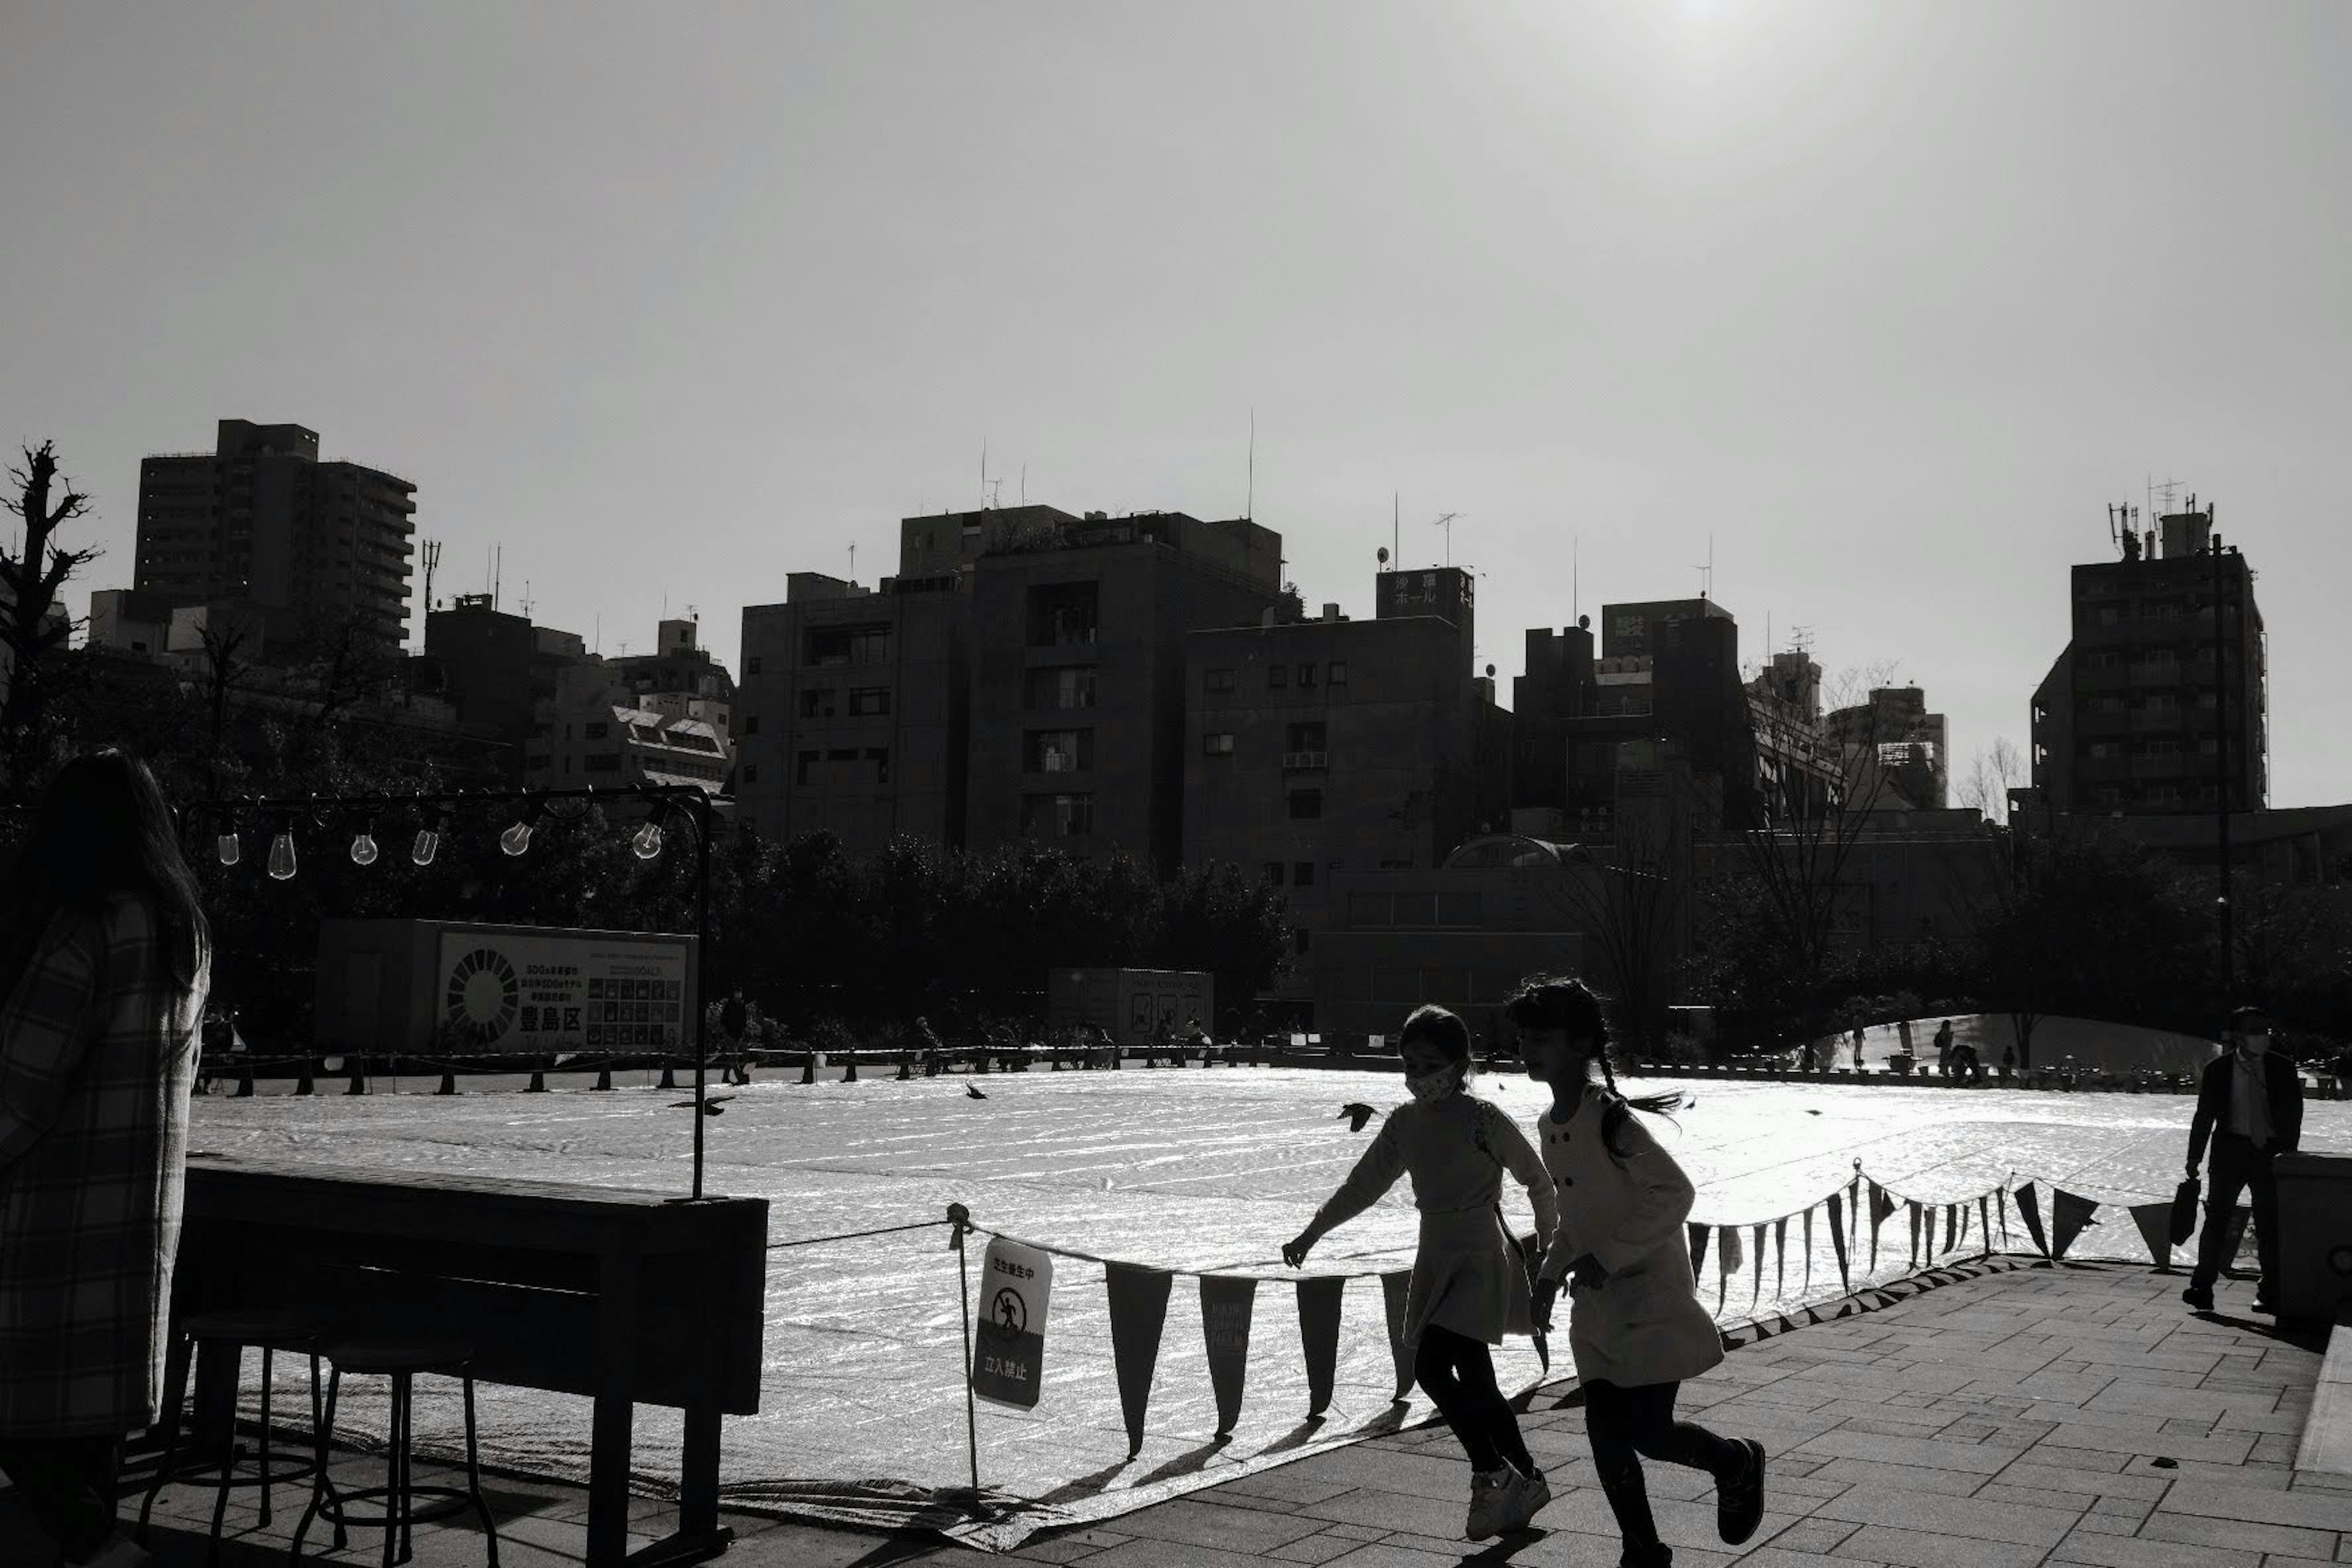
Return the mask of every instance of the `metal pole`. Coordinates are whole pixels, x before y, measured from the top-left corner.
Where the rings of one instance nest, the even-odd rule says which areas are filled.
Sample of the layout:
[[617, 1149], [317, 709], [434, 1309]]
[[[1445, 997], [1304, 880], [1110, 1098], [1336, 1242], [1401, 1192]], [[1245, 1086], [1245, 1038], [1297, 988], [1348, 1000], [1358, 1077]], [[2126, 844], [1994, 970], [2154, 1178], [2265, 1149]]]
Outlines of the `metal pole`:
[[698, 805], [698, 942], [697, 957], [695, 1099], [692, 1198], [701, 1200], [704, 1191], [708, 1004], [705, 984], [709, 972], [710, 866], [713, 815], [708, 795], [701, 795]]
[[966, 1235], [969, 1229], [968, 1213], [961, 1205], [950, 1205], [949, 1214], [953, 1231], [953, 1244], [958, 1253], [961, 1286], [960, 1303], [963, 1337], [967, 1416], [968, 1458], [972, 1493], [972, 1510], [976, 1516], [982, 1512], [976, 1444], [976, 1405], [972, 1385], [972, 1339]]

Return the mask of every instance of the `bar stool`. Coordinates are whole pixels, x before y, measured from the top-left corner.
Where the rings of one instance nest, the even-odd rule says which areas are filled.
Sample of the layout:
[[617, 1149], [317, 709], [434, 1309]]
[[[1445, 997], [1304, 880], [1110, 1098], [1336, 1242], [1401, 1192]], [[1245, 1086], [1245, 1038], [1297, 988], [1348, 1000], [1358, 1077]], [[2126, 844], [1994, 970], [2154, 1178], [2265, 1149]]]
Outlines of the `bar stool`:
[[185, 1373], [174, 1384], [169, 1438], [141, 1508], [135, 1536], [143, 1546], [153, 1505], [163, 1487], [171, 1481], [218, 1469], [206, 1563], [217, 1563], [228, 1493], [235, 1487], [259, 1487], [258, 1525], [270, 1524], [272, 1485], [311, 1478], [318, 1474], [313, 1459], [299, 1458], [286, 1464], [274, 1463], [271, 1448], [274, 1355], [280, 1352], [308, 1355], [310, 1364], [311, 1425], [315, 1433], [320, 1418], [320, 1343], [334, 1328], [331, 1318], [317, 1310], [301, 1308], [224, 1309], [193, 1316], [183, 1324], [184, 1353], [192, 1360], [196, 1349], [209, 1344], [233, 1349], [237, 1358], [231, 1384], [240, 1380], [245, 1348], [258, 1348], [262, 1354], [262, 1385], [258, 1444], [255, 1473], [238, 1475], [239, 1451], [232, 1435], [227, 1451], [217, 1459], [194, 1458], [184, 1468], [179, 1459], [182, 1439], [180, 1397]]
[[[480, 1491], [471, 1346], [457, 1341], [385, 1337], [338, 1341], [323, 1347], [330, 1364], [323, 1418], [317, 1426], [315, 1483], [312, 1495], [289, 1546], [289, 1564], [299, 1562], [302, 1543], [313, 1520], [322, 1518], [333, 1525], [336, 1550], [347, 1545], [346, 1526], [384, 1530], [383, 1568], [411, 1561], [413, 1524], [447, 1518], [470, 1505], [480, 1520], [488, 1542], [488, 1568], [498, 1568], [498, 1541], [494, 1521]], [[391, 1378], [385, 1486], [337, 1492], [331, 1480], [329, 1453], [341, 1377], [346, 1373]], [[412, 1379], [420, 1373], [461, 1380], [465, 1418], [467, 1485], [463, 1487], [416, 1487], [412, 1479]], [[383, 1512], [355, 1516], [348, 1510], [351, 1503], [381, 1500]], [[419, 1498], [436, 1500], [418, 1507]]]

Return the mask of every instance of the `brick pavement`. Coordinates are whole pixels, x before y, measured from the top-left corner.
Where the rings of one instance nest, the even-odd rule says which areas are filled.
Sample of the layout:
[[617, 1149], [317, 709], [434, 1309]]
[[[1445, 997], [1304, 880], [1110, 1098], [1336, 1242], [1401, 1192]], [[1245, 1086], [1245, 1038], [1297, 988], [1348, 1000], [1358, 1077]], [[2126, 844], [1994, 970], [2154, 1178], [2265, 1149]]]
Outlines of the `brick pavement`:
[[[1729, 1434], [1760, 1437], [1773, 1458], [1764, 1526], [1737, 1552], [1715, 1540], [1710, 1483], [1692, 1472], [1651, 1467], [1655, 1514], [1681, 1567], [1885, 1568], [2305, 1568], [2352, 1562], [2352, 1477], [2294, 1468], [2322, 1362], [2320, 1336], [2285, 1334], [2243, 1311], [2251, 1287], [2229, 1285], [2219, 1318], [2193, 1318], [2177, 1299], [2182, 1276], [2117, 1265], [2002, 1271], [1928, 1290], [1876, 1311], [1801, 1328], [1743, 1348], [1685, 1391], [1683, 1410]], [[1475, 1549], [1459, 1538], [1467, 1468], [1442, 1426], [1401, 1432], [1252, 1475], [1089, 1528], [1033, 1539], [1010, 1560], [1117, 1568], [1332, 1563], [1347, 1568], [1436, 1568], [1440, 1563], [1615, 1564], [1619, 1545], [1585, 1447], [1581, 1413], [1558, 1386], [1538, 1393], [1523, 1422], [1530, 1447], [1545, 1460], [1557, 1496], [1530, 1532]], [[925, 1540], [868, 1536], [738, 1515], [737, 1568], [877, 1568], [889, 1563], [978, 1565], [985, 1555]], [[500, 1482], [494, 1489], [509, 1568], [577, 1562], [582, 1494], [559, 1485]], [[205, 1494], [173, 1489], [163, 1562], [199, 1563]], [[289, 1517], [259, 1532], [240, 1498], [225, 1568], [280, 1562]], [[479, 1536], [455, 1525], [417, 1535], [420, 1568], [481, 1562]], [[0, 1563], [38, 1564], [8, 1496], [0, 1491]], [[362, 1533], [341, 1561], [373, 1561], [377, 1537]]]

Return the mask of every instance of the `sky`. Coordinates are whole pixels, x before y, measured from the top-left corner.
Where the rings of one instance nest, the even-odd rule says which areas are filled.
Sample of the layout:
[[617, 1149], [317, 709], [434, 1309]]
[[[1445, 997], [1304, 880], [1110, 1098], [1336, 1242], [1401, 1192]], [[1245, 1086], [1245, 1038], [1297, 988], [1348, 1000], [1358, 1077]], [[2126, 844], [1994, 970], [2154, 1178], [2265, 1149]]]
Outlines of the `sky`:
[[483, 589], [502, 546], [502, 607], [642, 652], [662, 614], [698, 608], [706, 642], [736, 664], [741, 605], [782, 600], [788, 571], [891, 571], [900, 516], [983, 504], [982, 452], [1002, 503], [1255, 517], [1277, 531], [1305, 599], [1368, 616], [1379, 547], [1413, 566], [1451, 559], [1481, 570], [1478, 661], [1517, 672], [1524, 629], [1701, 588], [1738, 616], [1747, 662], [1803, 632], [1826, 671], [1891, 670], [1948, 716], [1955, 777], [1999, 735], [2024, 746], [2031, 694], [2068, 637], [2068, 566], [2111, 558], [2105, 509], [2177, 479], [2254, 566], [2270, 645], [2273, 805], [2352, 801], [2343, 588], [2352, 578], [2352, 5], [2117, 0], [1924, 5], [1738, 0], [1082, 4], [182, 5], [4, 0], [0, 46], [0, 443], [50, 440], [95, 505], [89, 590], [131, 584], [140, 457], [209, 448], [219, 417], [308, 425], [323, 449], [410, 479], [420, 534], [445, 544], [436, 596]]

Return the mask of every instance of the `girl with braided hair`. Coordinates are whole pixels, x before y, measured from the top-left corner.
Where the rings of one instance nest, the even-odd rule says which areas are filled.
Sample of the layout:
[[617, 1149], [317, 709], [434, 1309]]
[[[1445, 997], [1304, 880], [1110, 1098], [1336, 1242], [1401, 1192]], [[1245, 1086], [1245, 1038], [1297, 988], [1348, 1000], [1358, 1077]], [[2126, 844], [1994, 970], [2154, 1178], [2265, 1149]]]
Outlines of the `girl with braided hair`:
[[1674, 1417], [1679, 1385], [1723, 1360], [1720, 1335], [1698, 1297], [1684, 1227], [1695, 1196], [1691, 1181], [1633, 1112], [1668, 1114], [1685, 1102], [1678, 1093], [1628, 1100], [1617, 1089], [1601, 1000], [1579, 981], [1538, 977], [1527, 980], [1507, 1006], [1530, 1077], [1551, 1087], [1554, 1105], [1540, 1118], [1542, 1159], [1557, 1183], [1559, 1217], [1536, 1289], [1537, 1321], [1545, 1327], [1564, 1279], [1570, 1296], [1570, 1345], [1584, 1396], [1587, 1426], [1597, 1473], [1624, 1540], [1621, 1568], [1665, 1568], [1673, 1553], [1658, 1536], [1641, 1466], [1642, 1458], [1708, 1470], [1717, 1484], [1718, 1532], [1727, 1544], [1745, 1542], [1757, 1530], [1763, 1510], [1765, 1451], [1752, 1439], [1731, 1440]]

